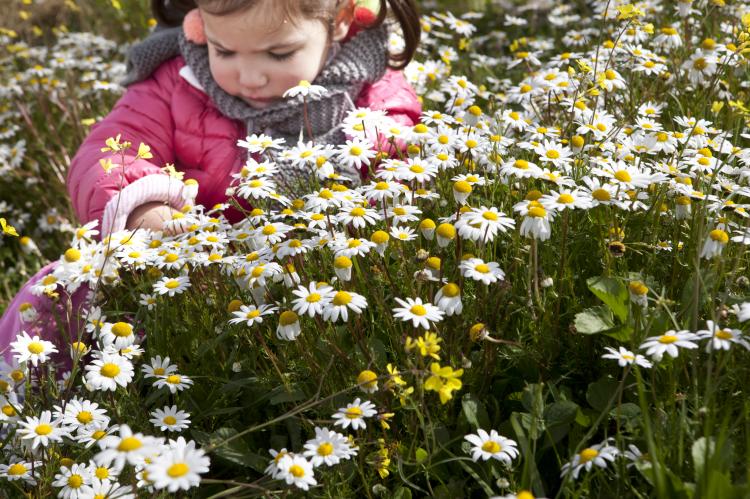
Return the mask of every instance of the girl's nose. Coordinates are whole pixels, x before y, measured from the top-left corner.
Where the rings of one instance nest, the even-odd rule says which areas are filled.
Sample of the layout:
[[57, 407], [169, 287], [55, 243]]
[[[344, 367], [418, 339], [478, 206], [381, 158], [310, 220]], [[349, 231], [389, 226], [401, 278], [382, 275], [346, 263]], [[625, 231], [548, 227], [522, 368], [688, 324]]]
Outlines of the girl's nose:
[[264, 72], [251, 68], [245, 68], [240, 74], [240, 80], [239, 82], [243, 89], [252, 90], [263, 88], [268, 83], [268, 79]]

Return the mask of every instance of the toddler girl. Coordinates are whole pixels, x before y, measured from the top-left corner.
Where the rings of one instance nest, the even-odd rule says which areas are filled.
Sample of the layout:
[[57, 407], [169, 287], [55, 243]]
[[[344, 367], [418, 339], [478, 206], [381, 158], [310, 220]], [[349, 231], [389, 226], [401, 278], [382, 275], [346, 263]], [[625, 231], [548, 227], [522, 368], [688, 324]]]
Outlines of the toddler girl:
[[[296, 145], [304, 129], [304, 139], [327, 144], [343, 143], [346, 138], [339, 126], [347, 111], [355, 106], [387, 111], [389, 118], [401, 125], [414, 126], [422, 111], [415, 93], [398, 70], [407, 64], [415, 52], [421, 30], [414, 0], [380, 0], [378, 14], [349, 0], [152, 0], [152, 6], [159, 26], [153, 34], [130, 50], [126, 92], [106, 118], [94, 126], [71, 163], [67, 184], [76, 213], [83, 223], [98, 220], [102, 236], [124, 229], [146, 228], [161, 231], [163, 222], [192, 199], [162, 168], [168, 163], [201, 186], [195, 203], [210, 207], [227, 201], [226, 190], [248, 158], [236, 141], [260, 132]], [[8, 346], [22, 330], [50, 338], [58, 335], [51, 326], [52, 303], [45, 295], [33, 296], [31, 288], [55, 270], [54, 262], [36, 274], [14, 299], [0, 321], [0, 349], [8, 361], [12, 358]], [[121, 155], [101, 151], [107, 138], [119, 135], [122, 141], [150, 145], [151, 159], [138, 158], [132, 150], [125, 158], [126, 168], [120, 168]], [[388, 55], [388, 34], [384, 21], [389, 9], [400, 24], [405, 43], [402, 53]], [[325, 95], [283, 99], [284, 92], [304, 80], [327, 88]], [[82, 288], [71, 297], [72, 310], [58, 304], [57, 316], [73, 315], [75, 321], [86, 291]], [[237, 222], [242, 214], [230, 208], [225, 213], [230, 222]], [[109, 159], [114, 166], [107, 173], [102, 167]], [[68, 326], [76, 335], [76, 323]]]

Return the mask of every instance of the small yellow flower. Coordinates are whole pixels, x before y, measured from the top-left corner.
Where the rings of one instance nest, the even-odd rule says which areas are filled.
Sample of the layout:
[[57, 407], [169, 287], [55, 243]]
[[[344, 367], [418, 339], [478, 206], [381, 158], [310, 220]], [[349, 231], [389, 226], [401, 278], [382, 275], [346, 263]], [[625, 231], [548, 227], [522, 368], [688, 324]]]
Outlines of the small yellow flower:
[[15, 228], [7, 223], [6, 219], [4, 218], [0, 218], [0, 228], [2, 229], [2, 233], [17, 237], [19, 236]]
[[150, 151], [150, 147], [144, 143], [140, 143], [139, 146], [137, 154], [137, 158], [145, 159], [149, 159], [153, 158], [153, 154]]
[[463, 369], [459, 369], [454, 371], [452, 367], [448, 366], [441, 367], [438, 363], [432, 363], [430, 367], [432, 374], [425, 382], [424, 386], [425, 390], [432, 391], [437, 391], [442, 404], [444, 404], [453, 397], [452, 392], [458, 390], [462, 387], [462, 383], [460, 379], [463, 373]]

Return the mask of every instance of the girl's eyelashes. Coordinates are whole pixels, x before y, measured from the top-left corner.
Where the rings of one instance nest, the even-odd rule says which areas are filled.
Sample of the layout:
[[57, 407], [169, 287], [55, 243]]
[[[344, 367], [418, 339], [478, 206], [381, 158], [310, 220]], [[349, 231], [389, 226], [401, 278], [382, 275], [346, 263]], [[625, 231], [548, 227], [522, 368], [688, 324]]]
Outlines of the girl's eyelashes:
[[280, 54], [278, 54], [271, 52], [268, 53], [271, 58], [276, 60], [281, 61], [291, 58], [295, 53], [297, 51], [291, 51], [286, 53]]
[[[297, 51], [291, 51], [285, 53], [279, 54], [271, 52], [268, 52], [269, 57], [275, 60], [280, 61], [286, 60], [292, 57]], [[234, 52], [222, 50], [215, 47], [215, 52], [218, 57], [223, 58], [228, 58], [234, 55]]]

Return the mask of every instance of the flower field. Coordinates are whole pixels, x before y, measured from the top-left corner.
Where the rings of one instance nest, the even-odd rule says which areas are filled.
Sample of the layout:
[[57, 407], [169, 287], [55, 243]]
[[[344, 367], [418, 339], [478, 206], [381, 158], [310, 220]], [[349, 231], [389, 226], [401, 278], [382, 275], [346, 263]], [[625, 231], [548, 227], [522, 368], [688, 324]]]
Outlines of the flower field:
[[[145, 2], [14, 0], [0, 21], [0, 312], [35, 272], [54, 260], [54, 269], [31, 287], [44, 305], [21, 305], [22, 331], [15, 331], [0, 374], [0, 492], [10, 497], [411, 497], [583, 497], [738, 498], [750, 496], [750, 270], [750, 71], [750, 5], [726, 0], [531, 2], [422, 2], [422, 45], [404, 73], [423, 101], [422, 123], [410, 128], [387, 125], [382, 112], [354, 108], [342, 124], [349, 141], [336, 147], [307, 142], [292, 144], [262, 134], [239, 138], [237, 145], [249, 157], [220, 206], [187, 205], [164, 224], [164, 231], [117, 231], [75, 218], [65, 186], [67, 166], [91, 127], [107, 114], [121, 94], [128, 44], [148, 34], [153, 22]], [[112, 175], [128, 167], [125, 154], [151, 160], [150, 144], [130, 143], [124, 133], [101, 144], [102, 150], [123, 156], [122, 164], [101, 162]], [[194, 200], [202, 187], [167, 164], [159, 167]], [[244, 211], [243, 221], [231, 225], [221, 212], [230, 207]], [[324, 88], [301, 83], [292, 93], [326, 92]], [[51, 324], [60, 331], [57, 338], [39, 337]], [[392, 33], [395, 52], [404, 41]]]

